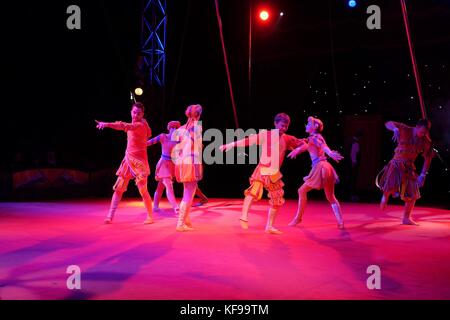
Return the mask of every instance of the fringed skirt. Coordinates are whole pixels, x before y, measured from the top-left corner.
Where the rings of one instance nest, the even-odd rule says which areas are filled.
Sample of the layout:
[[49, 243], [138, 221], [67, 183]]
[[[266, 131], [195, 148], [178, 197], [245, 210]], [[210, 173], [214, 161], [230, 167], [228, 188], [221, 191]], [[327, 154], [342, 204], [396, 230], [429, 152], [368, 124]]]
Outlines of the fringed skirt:
[[325, 160], [322, 160], [313, 165], [311, 170], [308, 176], [304, 177], [304, 184], [314, 189], [323, 189], [327, 185], [333, 185], [339, 181], [337, 173], [329, 162]]
[[420, 193], [417, 181], [417, 175], [415, 171], [415, 166], [413, 161], [392, 159], [380, 172], [377, 177], [377, 186], [385, 193], [390, 193], [395, 197], [400, 196], [401, 200], [408, 201], [415, 200], [420, 198]]

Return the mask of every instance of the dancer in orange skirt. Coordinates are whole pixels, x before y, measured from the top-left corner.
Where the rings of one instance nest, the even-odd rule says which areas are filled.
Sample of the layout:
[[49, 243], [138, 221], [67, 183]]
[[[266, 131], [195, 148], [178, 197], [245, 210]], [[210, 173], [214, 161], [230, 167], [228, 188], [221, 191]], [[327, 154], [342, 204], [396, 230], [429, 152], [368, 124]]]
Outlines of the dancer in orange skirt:
[[147, 218], [143, 224], [149, 224], [153, 223], [152, 212], [152, 200], [148, 192], [147, 185], [147, 179], [150, 172], [147, 154], [147, 140], [151, 135], [151, 130], [147, 122], [144, 118], [144, 113], [145, 109], [143, 104], [138, 102], [132, 106], [131, 114], [132, 122], [129, 123], [118, 121], [110, 123], [96, 121], [98, 129], [111, 128], [111, 129], [125, 131], [127, 134], [127, 147], [124, 159], [116, 173], [118, 177], [116, 182], [113, 188], [114, 192], [111, 203], [109, 213], [104, 221], [107, 225], [111, 223], [123, 194], [127, 189], [128, 184], [131, 179], [134, 179], [141, 195], [147, 212]]
[[289, 225], [294, 226], [301, 222], [306, 207], [307, 199], [307, 193], [313, 189], [324, 189], [326, 197], [330, 204], [337, 220], [339, 229], [344, 229], [344, 224], [340, 205], [334, 194], [334, 184], [338, 181], [338, 177], [334, 169], [327, 160], [326, 155], [338, 162], [344, 158], [336, 151], [330, 150], [320, 132], [323, 130], [323, 124], [321, 120], [313, 117], [309, 117], [306, 127], [306, 131], [309, 135], [308, 139], [302, 145], [291, 152], [288, 157], [293, 159], [299, 154], [308, 150], [312, 161], [312, 169], [309, 174], [304, 179], [304, 184], [298, 190], [299, 197], [298, 208], [295, 216]]
[[[418, 121], [416, 127], [410, 127], [402, 123], [390, 121], [385, 124], [386, 128], [394, 132], [393, 140], [398, 143], [395, 152], [394, 157], [382, 170], [377, 177], [377, 186], [383, 191], [383, 196], [380, 205], [381, 210], [385, 209], [390, 196], [399, 197], [405, 202], [405, 209], [402, 224], [409, 225], [419, 225], [410, 217], [416, 201], [420, 196], [419, 188], [423, 186], [433, 155], [429, 133], [431, 125], [428, 120], [423, 119]], [[420, 153], [425, 159], [420, 176], [416, 174], [415, 161]]]
[[203, 177], [202, 154], [202, 128], [200, 120], [202, 112], [202, 106], [198, 104], [189, 106], [184, 113], [188, 119], [186, 124], [180, 127], [174, 134], [174, 140], [179, 142], [172, 151], [172, 157], [175, 161], [175, 174], [177, 182], [183, 183], [183, 198], [180, 204], [178, 220], [176, 230], [181, 232], [194, 230], [190, 218], [190, 211], [195, 193], [198, 187], [198, 183]]
[[166, 190], [166, 194], [169, 202], [172, 206], [173, 209], [176, 215], [179, 209], [174, 193], [173, 184], [173, 180], [175, 177], [175, 165], [172, 159], [172, 151], [178, 142], [172, 140], [172, 136], [174, 133], [181, 125], [179, 121], [170, 121], [167, 126], [168, 134], [161, 134], [154, 138], [147, 141], [147, 147], [159, 143], [160, 143], [162, 152], [161, 157], [157, 164], [155, 172], [155, 178], [158, 183], [154, 196], [154, 211], [159, 211], [159, 204], [165, 188]]
[[268, 193], [270, 206], [265, 232], [271, 234], [279, 234], [283, 233], [273, 226], [280, 207], [285, 203], [282, 176], [280, 170], [286, 151], [291, 150], [302, 144], [302, 140], [290, 135], [284, 134], [288, 129], [290, 123], [290, 119], [288, 115], [284, 113], [276, 114], [274, 122], [275, 130], [266, 130], [238, 141], [227, 144], [220, 147], [220, 151], [227, 151], [235, 147], [241, 147], [250, 146], [256, 144], [260, 145], [262, 149], [262, 156], [250, 179], [250, 187], [244, 193], [245, 197], [240, 220], [241, 227], [248, 230], [248, 214], [253, 201], [257, 201], [261, 199], [265, 188]]

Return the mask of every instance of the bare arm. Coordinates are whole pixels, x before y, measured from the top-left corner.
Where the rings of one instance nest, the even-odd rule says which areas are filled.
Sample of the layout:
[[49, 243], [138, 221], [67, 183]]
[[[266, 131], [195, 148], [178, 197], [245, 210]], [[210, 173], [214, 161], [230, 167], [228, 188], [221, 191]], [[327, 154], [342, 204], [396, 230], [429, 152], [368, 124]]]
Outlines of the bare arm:
[[385, 123], [385, 127], [389, 130], [394, 132], [394, 134], [392, 140], [395, 142], [399, 142], [400, 136], [399, 123], [393, 121], [389, 121]]
[[307, 151], [309, 145], [304, 141], [303, 141], [301, 145], [298, 147], [294, 149], [289, 153], [287, 157], [291, 159], [295, 159], [298, 155], [306, 151]]
[[323, 144], [322, 149], [327, 155], [335, 161], [338, 162], [344, 158], [338, 151], [332, 150], [325, 144]]
[[396, 125], [397, 123], [393, 121], [389, 121], [385, 123], [385, 126], [388, 130], [393, 131], [396, 129], [398, 129], [397, 125]]
[[150, 139], [147, 141], [147, 146], [151, 146], [153, 145], [161, 142], [161, 135], [158, 135], [157, 137]]
[[243, 147], [252, 145], [258, 143], [258, 141], [259, 135], [255, 134], [253, 135], [251, 135], [235, 142], [232, 142], [221, 146], [220, 149], [222, 151], [228, 151], [235, 147]]
[[110, 128], [116, 130], [120, 130], [124, 131], [126, 130], [130, 130], [134, 129], [134, 125], [132, 124], [127, 123], [119, 121], [113, 122], [103, 122], [95, 120], [97, 124], [96, 127], [101, 130], [105, 128]]
[[431, 146], [428, 147], [430, 148], [421, 155], [424, 157], [424, 161], [422, 169], [417, 181], [418, 181], [419, 188], [420, 186], [421, 188], [424, 184], [426, 176], [430, 167], [433, 156], [433, 151], [431, 150]]

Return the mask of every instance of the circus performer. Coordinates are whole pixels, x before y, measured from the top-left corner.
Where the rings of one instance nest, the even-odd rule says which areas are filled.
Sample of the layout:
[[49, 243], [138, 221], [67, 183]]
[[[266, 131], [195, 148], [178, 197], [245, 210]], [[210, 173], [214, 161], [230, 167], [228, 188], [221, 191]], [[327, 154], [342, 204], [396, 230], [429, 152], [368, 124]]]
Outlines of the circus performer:
[[131, 179], [134, 179], [143, 200], [147, 213], [147, 217], [143, 224], [149, 224], [153, 223], [152, 206], [152, 200], [147, 188], [147, 179], [150, 172], [147, 154], [147, 140], [151, 135], [151, 130], [147, 122], [144, 118], [145, 107], [142, 103], [138, 102], [132, 105], [131, 114], [132, 122], [128, 123], [119, 121], [113, 122], [101, 122], [96, 120], [97, 128], [101, 130], [105, 128], [110, 128], [116, 130], [125, 131], [127, 134], [127, 146], [124, 159], [116, 173], [118, 177], [116, 182], [113, 187], [114, 193], [112, 197], [109, 213], [104, 221], [107, 224], [112, 223], [114, 216], [123, 194], [127, 189], [128, 184]]
[[158, 183], [154, 196], [154, 211], [159, 211], [159, 204], [165, 188], [166, 191], [166, 196], [176, 215], [179, 209], [174, 193], [173, 185], [173, 181], [175, 177], [175, 165], [172, 159], [172, 151], [178, 142], [171, 139], [174, 133], [181, 125], [179, 121], [170, 121], [167, 126], [168, 134], [163, 133], [147, 141], [147, 146], [150, 146], [159, 143], [161, 144], [161, 157], [156, 166], [155, 174], [155, 178]]
[[175, 131], [174, 136], [174, 140], [179, 142], [172, 151], [172, 158], [175, 159], [175, 174], [177, 182], [183, 183], [183, 197], [179, 207], [179, 215], [176, 230], [181, 232], [194, 230], [190, 218], [190, 212], [194, 196], [198, 187], [198, 183], [203, 177], [202, 152], [202, 128], [200, 120], [202, 112], [202, 106], [198, 104], [192, 105], [186, 108], [185, 114], [187, 118], [187, 123]]
[[309, 135], [306, 141], [300, 146], [291, 152], [288, 157], [293, 159], [302, 152], [308, 151], [312, 161], [312, 168], [308, 176], [304, 177], [304, 182], [298, 190], [299, 200], [296, 215], [289, 225], [294, 226], [301, 222], [303, 217], [307, 202], [307, 193], [313, 189], [319, 190], [324, 189], [325, 194], [327, 199], [330, 204], [336, 218], [339, 230], [344, 228], [344, 222], [342, 216], [340, 204], [336, 198], [334, 192], [335, 184], [339, 179], [333, 167], [327, 160], [326, 154], [335, 161], [338, 162], [344, 158], [338, 152], [331, 150], [327, 145], [321, 133], [323, 129], [323, 124], [321, 120], [313, 117], [309, 117], [306, 127], [306, 131]]
[[[410, 217], [416, 201], [420, 196], [419, 188], [423, 186], [430, 166], [433, 155], [429, 133], [431, 124], [426, 118], [418, 121], [415, 127], [410, 127], [402, 123], [391, 121], [385, 123], [386, 128], [394, 132], [393, 140], [397, 143], [394, 153], [394, 157], [382, 170], [377, 177], [377, 185], [383, 193], [379, 209], [384, 210], [386, 207], [390, 196], [399, 197], [405, 202], [404, 215], [403, 214], [402, 224], [409, 225], [419, 225]], [[420, 176], [416, 174], [415, 161], [419, 154], [422, 154], [424, 161]]]
[[285, 203], [282, 176], [280, 170], [286, 151], [294, 149], [300, 145], [302, 141], [293, 136], [286, 134], [290, 123], [290, 119], [288, 115], [284, 113], [276, 114], [274, 121], [275, 129], [271, 130], [264, 130], [257, 134], [245, 138], [241, 140], [224, 145], [220, 147], [220, 151], [227, 151], [235, 147], [244, 147], [256, 144], [260, 145], [262, 150], [262, 156], [250, 179], [250, 187], [244, 191], [245, 198], [240, 219], [241, 228], [248, 229], [248, 216], [252, 203], [261, 199], [263, 194], [264, 189], [268, 192], [270, 208], [269, 209], [265, 232], [271, 234], [281, 234], [282, 232], [274, 227], [274, 223], [280, 208]]

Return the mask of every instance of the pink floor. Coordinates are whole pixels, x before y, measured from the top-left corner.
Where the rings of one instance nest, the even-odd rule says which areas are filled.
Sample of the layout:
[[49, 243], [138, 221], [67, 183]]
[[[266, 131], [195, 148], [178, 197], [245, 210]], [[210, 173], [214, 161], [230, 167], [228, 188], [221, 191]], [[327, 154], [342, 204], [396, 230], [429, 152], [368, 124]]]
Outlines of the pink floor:
[[[310, 202], [302, 226], [293, 228], [286, 226], [295, 211], [296, 202], [290, 199], [282, 210], [276, 225], [284, 231], [284, 235], [268, 235], [263, 232], [266, 215], [266, 201], [253, 205], [249, 231], [241, 230], [238, 223], [241, 199], [215, 199], [206, 205], [193, 211], [192, 218], [196, 231], [187, 233], [175, 233], [175, 218], [167, 208], [155, 216], [156, 224], [143, 226], [144, 212], [141, 202], [129, 200], [122, 203], [114, 224], [105, 226], [102, 222], [109, 205], [108, 200], [97, 200], [27, 203], [0, 203], [0, 299], [266, 299], [450, 299], [450, 210], [416, 207], [415, 216], [421, 223], [420, 227], [399, 225], [402, 207], [392, 206], [382, 214], [374, 204], [343, 204], [347, 231], [338, 231], [329, 206], [324, 202]], [[66, 286], [68, 265], [78, 265], [81, 269], [81, 290], [69, 290]], [[366, 272], [368, 265], [378, 265], [381, 269], [381, 290], [369, 290], [365, 282], [369, 276]]]

